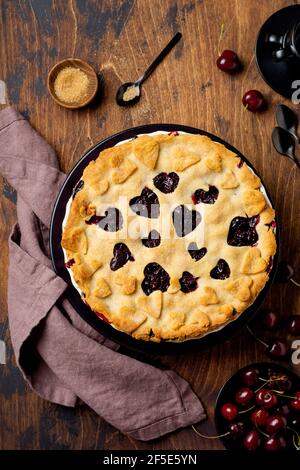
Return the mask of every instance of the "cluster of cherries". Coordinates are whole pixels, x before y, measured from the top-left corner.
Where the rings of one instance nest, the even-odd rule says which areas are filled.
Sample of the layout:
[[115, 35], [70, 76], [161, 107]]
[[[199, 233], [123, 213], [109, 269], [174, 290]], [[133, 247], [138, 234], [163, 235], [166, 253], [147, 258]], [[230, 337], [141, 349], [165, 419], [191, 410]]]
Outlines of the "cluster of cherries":
[[237, 447], [241, 445], [248, 450], [256, 450], [261, 448], [265, 450], [282, 450], [290, 446], [300, 450], [300, 392], [290, 376], [268, 368], [267, 378], [263, 378], [261, 372], [258, 367], [254, 366], [242, 370], [239, 374], [236, 391], [231, 391], [234, 397], [232, 402], [224, 403], [218, 411], [223, 420], [222, 427], [226, 432], [220, 436], [230, 441], [231, 445]]
[[[270, 330], [274, 330], [278, 328], [283, 322], [283, 325], [287, 330], [290, 335], [295, 336], [300, 336], [300, 315], [291, 315], [285, 319], [281, 320], [279, 315], [276, 311], [270, 310], [264, 311], [262, 316], [263, 322], [265, 329]], [[267, 343], [256, 336], [248, 326], [247, 329], [255, 338], [257, 340], [265, 346], [265, 350], [268, 356], [272, 359], [279, 360], [283, 360], [288, 358], [290, 348], [287, 340], [275, 337], [268, 340], [268, 343]]]
[[[237, 73], [242, 70], [242, 65], [237, 54], [231, 50], [224, 50], [219, 56], [216, 62], [217, 67], [224, 72], [232, 75]], [[266, 102], [261, 92], [257, 90], [253, 89], [248, 91], [243, 95], [242, 102], [246, 109], [252, 112], [262, 111], [266, 106]]]

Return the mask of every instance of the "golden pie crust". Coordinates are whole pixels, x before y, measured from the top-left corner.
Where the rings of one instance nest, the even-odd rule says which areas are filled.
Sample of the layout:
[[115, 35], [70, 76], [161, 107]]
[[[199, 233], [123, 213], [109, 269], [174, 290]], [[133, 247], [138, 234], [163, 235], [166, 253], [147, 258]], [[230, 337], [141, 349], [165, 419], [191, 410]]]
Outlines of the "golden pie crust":
[[[261, 189], [261, 181], [239, 157], [218, 143], [205, 136], [185, 134], [175, 135], [160, 134], [152, 136], [145, 135], [101, 152], [98, 158], [87, 166], [82, 174], [83, 186], [74, 197], [63, 229], [62, 244], [69, 267], [85, 301], [91, 309], [118, 329], [138, 339], [156, 341], [181, 341], [192, 338], [197, 338], [233, 319], [251, 305], [268, 280], [268, 269], [276, 250], [276, 241], [273, 227], [275, 214]], [[257, 221], [256, 230], [258, 239], [254, 246], [230, 246], [227, 241], [230, 224], [235, 217], [255, 217]], [[202, 221], [190, 234], [178, 238], [172, 224], [172, 210], [181, 204], [200, 212]], [[140, 216], [129, 207], [129, 200], [139, 195], [146, 186], [157, 195], [160, 205], [160, 217], [153, 219]], [[170, 277], [169, 287], [166, 291], [156, 290], [149, 295], [145, 294], [142, 288], [145, 265], [155, 262], [163, 267]], [[116, 232], [107, 232], [97, 225], [85, 223], [93, 216], [103, 214], [108, 207], [115, 207], [120, 210], [124, 220], [123, 227]], [[149, 222], [159, 233], [162, 221], [170, 220], [170, 237], [162, 238], [159, 246], [151, 248], [144, 246], [141, 241], [149, 232]], [[153, 178], [162, 172], [176, 172], [179, 177], [179, 184], [173, 192], [165, 194], [155, 187]], [[115, 243], [125, 243], [134, 257], [134, 261], [129, 261], [119, 269], [112, 271], [110, 265]], [[194, 204], [191, 197], [198, 188], [208, 190], [210, 184], [220, 190], [217, 200], [212, 204], [202, 203]], [[230, 267], [230, 276], [225, 279], [213, 279], [210, 274], [220, 259], [224, 259]], [[180, 280], [185, 270], [197, 278], [197, 289], [185, 294], [181, 289]], [[207, 253], [199, 260], [192, 259], [187, 247], [190, 242], [197, 243], [198, 248], [206, 247]], [[137, 235], [133, 238], [128, 236], [128, 223]]]

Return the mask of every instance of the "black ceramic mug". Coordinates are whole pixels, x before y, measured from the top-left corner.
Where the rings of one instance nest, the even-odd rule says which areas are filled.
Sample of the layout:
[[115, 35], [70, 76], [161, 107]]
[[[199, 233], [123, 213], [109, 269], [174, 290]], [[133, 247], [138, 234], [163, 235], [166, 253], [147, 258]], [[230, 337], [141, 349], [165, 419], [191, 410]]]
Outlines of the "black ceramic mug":
[[275, 45], [279, 45], [278, 49], [273, 51], [273, 57], [276, 62], [279, 62], [283, 60], [292, 59], [300, 60], [300, 21], [298, 21], [288, 28], [288, 29], [283, 35], [271, 34], [268, 36], [267, 41]]

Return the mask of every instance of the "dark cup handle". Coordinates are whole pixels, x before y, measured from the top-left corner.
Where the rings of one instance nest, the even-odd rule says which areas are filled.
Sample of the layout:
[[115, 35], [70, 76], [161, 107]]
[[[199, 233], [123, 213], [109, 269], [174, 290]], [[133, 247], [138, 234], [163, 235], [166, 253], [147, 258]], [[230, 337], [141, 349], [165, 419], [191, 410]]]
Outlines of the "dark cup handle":
[[282, 36], [274, 34], [269, 34], [267, 38], [267, 42], [275, 44], [282, 45], [284, 37], [285, 36]]

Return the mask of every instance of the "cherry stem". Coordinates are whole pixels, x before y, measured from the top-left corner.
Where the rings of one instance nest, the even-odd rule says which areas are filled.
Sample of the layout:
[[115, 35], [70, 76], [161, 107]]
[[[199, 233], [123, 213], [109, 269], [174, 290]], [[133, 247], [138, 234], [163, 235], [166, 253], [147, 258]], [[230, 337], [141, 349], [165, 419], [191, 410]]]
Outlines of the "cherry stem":
[[293, 444], [296, 450], [300, 450], [300, 448], [295, 441], [295, 434], [293, 434], [293, 438], [292, 441], [293, 439]]
[[246, 327], [248, 331], [256, 340], [262, 344], [267, 348], [269, 345], [256, 336], [247, 324]]
[[282, 381], [286, 380], [286, 377], [282, 376], [283, 377], [280, 377], [272, 379], [265, 379], [261, 377], [259, 377], [259, 380], [266, 382], [273, 382]]
[[237, 414], [243, 414], [247, 412], [253, 410], [251, 409], [255, 408], [255, 405], [252, 405], [251, 407], [245, 410], [237, 412], [239, 413]]
[[256, 423], [255, 421], [255, 426], [260, 433], [264, 436], [268, 438], [270, 437], [268, 434], [261, 430], [261, 429]]
[[281, 397], [289, 398], [295, 400], [297, 400], [297, 397], [295, 397], [284, 394], [284, 392], [276, 390], [272, 390], [270, 391], [278, 394], [280, 394]]
[[255, 394], [256, 393], [260, 390], [265, 387], [265, 383], [263, 383], [259, 388], [255, 390]]
[[300, 283], [297, 282], [292, 278], [289, 280], [295, 285], [298, 287], [300, 287]]
[[217, 439], [223, 437], [224, 437], [230, 434], [230, 431], [227, 432], [223, 434], [216, 436], [209, 436], [201, 434], [192, 424], [192, 428], [194, 432], [198, 435], [203, 438], [212, 439]]
[[297, 449], [298, 451], [298, 446], [300, 446], [300, 437], [298, 432], [294, 429], [288, 426], [286, 426], [286, 429], [288, 429], [294, 433], [293, 438], [293, 443], [294, 441], [294, 435], [296, 435], [298, 440]]
[[221, 25], [219, 38], [218, 43], [217, 51], [219, 56], [221, 55], [220, 46], [222, 38], [224, 34], [224, 23], [221, 24]]

